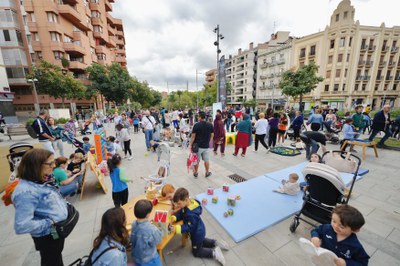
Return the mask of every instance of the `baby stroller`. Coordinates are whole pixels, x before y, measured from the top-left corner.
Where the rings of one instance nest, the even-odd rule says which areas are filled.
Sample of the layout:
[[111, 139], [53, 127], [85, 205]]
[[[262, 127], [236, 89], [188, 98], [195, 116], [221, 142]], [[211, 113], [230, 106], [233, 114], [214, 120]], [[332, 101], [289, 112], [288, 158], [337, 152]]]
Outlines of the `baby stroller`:
[[91, 122], [92, 121], [89, 120], [85, 121], [85, 122], [81, 124], [80, 133], [82, 135], [87, 135], [92, 133], [89, 128], [89, 126]]
[[340, 120], [335, 122], [332, 122], [329, 127], [325, 127], [327, 128], [327, 131], [325, 135], [327, 140], [331, 142], [331, 144], [337, 145], [340, 141], [339, 139], [339, 135], [338, 135], [341, 131], [342, 129]]
[[[361, 161], [358, 157], [351, 154], [350, 156], [357, 162], [357, 166], [355, 170], [348, 195], [345, 198], [345, 191], [346, 187], [337, 170], [325, 164], [317, 163], [309, 163], [302, 172], [308, 185], [307, 189], [305, 189], [302, 208], [295, 216], [289, 228], [292, 233], [295, 232], [301, 220], [311, 225], [316, 226], [313, 223], [301, 217], [301, 215], [305, 216], [319, 223], [324, 224], [330, 223], [332, 209], [338, 204], [347, 204], [349, 200], [358, 172]], [[339, 153], [341, 158], [345, 159], [347, 152], [334, 151], [331, 153]], [[325, 156], [330, 152], [323, 153], [322, 159], [323, 161]]]
[[25, 142], [20, 142], [14, 144], [10, 146], [9, 150], [9, 154], [6, 157], [9, 163], [10, 169], [11, 174], [9, 178], [9, 182], [13, 182], [16, 178], [16, 171], [22, 158], [22, 157], [28, 150], [33, 149], [33, 146]]
[[168, 144], [163, 142], [164, 143], [160, 143], [156, 149], [158, 161], [158, 165], [157, 168], [156, 173], [143, 178], [146, 182], [145, 189], [146, 192], [149, 187], [155, 188], [157, 190], [161, 189], [165, 184], [166, 180], [170, 173], [170, 149]]
[[67, 142], [71, 144], [76, 148], [75, 153], [81, 153], [85, 154], [83, 147], [83, 142], [82, 142], [75, 138], [71, 138], [64, 130], [63, 136], [63, 140], [65, 139]]

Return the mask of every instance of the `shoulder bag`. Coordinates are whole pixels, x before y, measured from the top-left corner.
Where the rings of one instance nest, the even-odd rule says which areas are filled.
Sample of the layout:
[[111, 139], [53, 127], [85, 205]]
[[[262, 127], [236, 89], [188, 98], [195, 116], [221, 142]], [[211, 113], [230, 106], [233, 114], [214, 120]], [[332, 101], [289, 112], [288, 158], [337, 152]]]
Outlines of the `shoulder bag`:
[[79, 213], [75, 208], [73, 205], [68, 202], [67, 203], [68, 216], [66, 220], [56, 223], [54, 225], [58, 234], [61, 238], [65, 238], [69, 236], [69, 235], [72, 231], [77, 223], [79, 219]]

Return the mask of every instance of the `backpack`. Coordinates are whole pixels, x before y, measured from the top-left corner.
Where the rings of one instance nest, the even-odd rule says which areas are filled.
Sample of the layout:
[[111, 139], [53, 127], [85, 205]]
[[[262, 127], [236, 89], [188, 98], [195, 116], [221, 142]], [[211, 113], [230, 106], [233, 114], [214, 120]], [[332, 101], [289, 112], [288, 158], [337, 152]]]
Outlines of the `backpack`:
[[36, 120], [30, 125], [26, 126], [27, 131], [30, 137], [34, 139], [37, 139], [38, 137], [38, 135], [33, 126], [33, 124], [38, 120]]
[[85, 256], [81, 258], [79, 258], [67, 266], [74, 266], [72, 265], [81, 266], [91, 266], [104, 254], [108, 251], [114, 249], [118, 247], [113, 246], [115, 247], [109, 247], [101, 252], [92, 262], [92, 256], [94, 252], [94, 250], [93, 249], [89, 255], [90, 256]]

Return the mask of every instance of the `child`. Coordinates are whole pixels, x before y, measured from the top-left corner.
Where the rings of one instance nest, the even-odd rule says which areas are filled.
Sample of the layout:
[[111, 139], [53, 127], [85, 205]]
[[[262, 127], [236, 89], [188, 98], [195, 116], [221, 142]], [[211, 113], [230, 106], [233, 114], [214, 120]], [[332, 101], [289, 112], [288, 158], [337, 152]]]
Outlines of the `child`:
[[115, 137], [113, 136], [109, 136], [107, 140], [106, 145], [107, 152], [111, 154], [111, 155], [115, 155], [117, 151], [117, 144], [115, 142]]
[[129, 157], [128, 160], [132, 160], [133, 159], [132, 154], [131, 147], [130, 149], [131, 138], [129, 134], [128, 129], [123, 127], [123, 125], [119, 124], [116, 127], [116, 129], [118, 133], [118, 139], [121, 144], [123, 144], [125, 156], [126, 159], [127, 157], [127, 153], [129, 153]]
[[286, 130], [287, 130], [288, 121], [287, 117], [285, 113], [280, 113], [280, 118], [278, 126], [278, 146], [282, 146], [284, 143]]
[[160, 243], [163, 235], [163, 231], [159, 229], [155, 226], [150, 223], [149, 219], [153, 206], [149, 200], [141, 199], [135, 204], [134, 209], [134, 214], [137, 220], [132, 223], [132, 228], [130, 238], [132, 245], [132, 258], [136, 266], [152, 265], [153, 266], [162, 266], [160, 258], [156, 248], [156, 245]]
[[78, 182], [78, 193], [80, 193], [82, 185], [83, 174], [82, 165], [84, 163], [83, 156], [85, 156], [81, 153], [75, 153], [73, 158], [67, 167], [67, 172], [68, 176], [70, 176], [78, 174], [79, 175], [75, 178]]
[[183, 220], [183, 225], [176, 225], [171, 228], [178, 234], [185, 233], [189, 233], [191, 238], [193, 255], [196, 257], [205, 258], [214, 258], [223, 265], [225, 265], [225, 259], [222, 253], [221, 249], [228, 250], [228, 245], [223, 241], [218, 241], [206, 238], [206, 231], [205, 226], [200, 216], [202, 212], [202, 208], [199, 202], [194, 199], [190, 199], [188, 191], [184, 188], [180, 188], [174, 193], [173, 201], [180, 210], [175, 215], [171, 216], [171, 221], [174, 222]]
[[134, 129], [134, 133], [137, 134], [139, 131], [139, 119], [137, 115], [134, 115], [133, 122]]
[[90, 143], [89, 144], [90, 139], [87, 137], [83, 137], [83, 149], [85, 154], [87, 154], [90, 150], [91, 146], [92, 147]]
[[124, 171], [120, 169], [122, 162], [121, 155], [115, 154], [110, 158], [108, 159], [107, 163], [109, 170], [112, 183], [112, 197], [115, 207], [119, 207], [127, 203], [128, 199], [128, 187], [127, 182], [133, 182], [125, 176]]
[[311, 154], [309, 162], [322, 163], [322, 158], [319, 154], [315, 153], [312, 153], [314, 154]]
[[270, 130], [269, 131], [268, 146], [271, 147], [275, 147], [276, 143], [277, 136], [278, 130], [279, 119], [279, 115], [278, 113], [274, 113], [273, 116], [274, 117], [270, 119], [268, 123], [269, 123]]
[[159, 145], [159, 143], [155, 142], [157, 141], [151, 140], [150, 141], [151, 148], [153, 152], [156, 152], [156, 150]]
[[359, 232], [361, 227], [364, 225], [365, 221], [363, 215], [358, 210], [351, 206], [344, 204], [345, 205], [340, 205], [334, 208], [332, 214], [331, 224], [323, 224], [311, 231], [311, 242], [317, 247], [325, 248], [335, 253], [339, 257], [334, 261], [337, 266], [348, 265], [368, 265], [369, 256], [365, 251], [358, 239], [355, 233]]
[[54, 168], [53, 173], [56, 182], [59, 187], [60, 191], [60, 193], [63, 197], [76, 195], [75, 194], [78, 188], [78, 182], [76, 179], [80, 174], [78, 173], [72, 174], [68, 176], [68, 175], [65, 169], [67, 165], [68, 159], [62, 156], [58, 157], [55, 161], [56, 168]]
[[300, 186], [298, 182], [299, 177], [296, 173], [292, 173], [290, 174], [289, 175], [289, 180], [282, 179], [282, 184], [279, 188], [279, 189], [273, 191], [277, 192], [290, 195], [296, 195], [300, 190]]
[[174, 195], [175, 189], [173, 185], [171, 184], [166, 184], [162, 187], [161, 192], [161, 198], [159, 199], [168, 200], [172, 200]]
[[[353, 125], [352, 126], [353, 120], [352, 118], [346, 118], [345, 123], [343, 128], [344, 136], [344, 141], [347, 140], [355, 140], [355, 135], [358, 135], [359, 133], [355, 131]], [[350, 148], [350, 152], [356, 152], [353, 148], [354, 145], [351, 145]], [[347, 143], [346, 145], [343, 149], [344, 151], [347, 147]]]

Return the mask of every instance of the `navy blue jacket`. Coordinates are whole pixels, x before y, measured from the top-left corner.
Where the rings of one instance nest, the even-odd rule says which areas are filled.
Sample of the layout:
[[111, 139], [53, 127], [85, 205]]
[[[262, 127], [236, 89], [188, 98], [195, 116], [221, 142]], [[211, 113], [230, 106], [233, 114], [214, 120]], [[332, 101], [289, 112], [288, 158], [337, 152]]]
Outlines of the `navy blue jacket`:
[[[385, 122], [386, 120], [383, 110], [382, 110], [378, 112], [374, 115], [373, 122], [371, 128], [376, 130], [383, 131], [388, 128], [389, 124], [386, 126]], [[388, 113], [388, 120], [390, 124], [390, 113]]]
[[335, 253], [338, 257], [343, 258], [346, 262], [346, 266], [355, 266], [368, 265], [369, 256], [365, 251], [354, 232], [350, 236], [343, 240], [338, 242], [337, 240], [337, 236], [335, 232], [330, 224], [325, 224], [317, 227], [311, 231], [311, 237], [317, 237], [321, 239], [321, 247], [329, 250]]
[[304, 121], [303, 116], [304, 115], [301, 115], [297, 117], [296, 116], [291, 125], [293, 129], [301, 129], [301, 125], [302, 126]]
[[50, 140], [42, 135], [45, 133], [50, 136], [53, 137], [53, 136], [44, 119], [43, 119], [39, 116], [38, 116], [33, 123], [32, 126], [37, 134], [38, 134], [38, 140], [41, 141], [48, 141]]
[[200, 216], [202, 212], [202, 208], [199, 202], [195, 199], [191, 199], [191, 204], [183, 209], [182, 209], [177, 213], [175, 215], [177, 221], [183, 220], [183, 225], [181, 225], [180, 230], [181, 233], [189, 233], [192, 241], [192, 245], [196, 245], [202, 243], [205, 238], [206, 232], [205, 226]]

